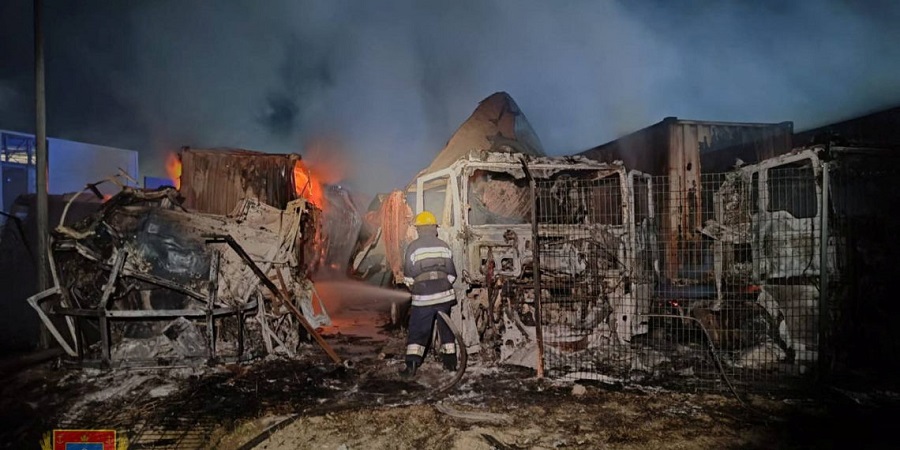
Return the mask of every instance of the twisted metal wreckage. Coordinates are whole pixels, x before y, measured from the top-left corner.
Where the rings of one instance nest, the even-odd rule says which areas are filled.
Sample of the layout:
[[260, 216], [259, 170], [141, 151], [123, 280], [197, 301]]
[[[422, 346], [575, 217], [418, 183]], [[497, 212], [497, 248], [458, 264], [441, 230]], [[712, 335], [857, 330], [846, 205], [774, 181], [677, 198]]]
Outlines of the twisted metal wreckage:
[[[539, 140], [513, 99], [501, 91], [483, 100], [427, 168], [423, 169], [405, 190], [378, 197], [366, 217], [359, 250], [350, 266], [357, 277], [369, 282], [389, 286], [403, 277], [400, 271], [403, 246], [412, 238], [410, 223], [413, 211], [431, 210], [439, 219], [439, 236], [450, 244], [460, 276], [454, 284], [459, 304], [451, 313], [469, 352], [481, 352], [490, 360], [542, 369], [541, 343], [547, 343], [550, 351], [573, 345], [583, 350], [588, 340], [583, 333], [606, 336], [626, 344], [635, 335], [646, 333], [647, 322], [639, 319], [653, 278], [654, 234], [648, 225], [652, 208], [649, 178], [620, 164], [604, 164], [581, 157], [546, 158]], [[642, 207], [644, 221], [636, 224], [634, 208]], [[554, 327], [538, 327], [539, 322], [558, 325]], [[579, 342], [567, 342], [576, 333]]]
[[[535, 292], [543, 291], [543, 341], [551, 347], [584, 346], [589, 339], [579, 334], [580, 343], [566, 342], [575, 329], [599, 333], [625, 343], [635, 335], [646, 333], [647, 321], [641, 321], [638, 314], [644, 312], [652, 278], [654, 236], [646, 223], [634, 223], [634, 191], [638, 191], [639, 203], [649, 208], [650, 196], [647, 178], [618, 164], [611, 165], [580, 158], [554, 158], [526, 156], [513, 149], [504, 149], [508, 142], [489, 152], [473, 152], [444, 169], [421, 175], [406, 192], [416, 203], [416, 210], [437, 211], [440, 236], [451, 245], [456, 265], [462, 274], [455, 286], [460, 305], [452, 314], [470, 352], [484, 350], [495, 355], [499, 362], [536, 368], [539, 360]], [[403, 192], [396, 191], [382, 198], [380, 207], [366, 215], [370, 235], [351, 265], [358, 277], [385, 285], [400, 277], [400, 250], [410, 238], [411, 209]], [[541, 258], [539, 278], [534, 272], [536, 252]], [[540, 251], [534, 252], [534, 232], [540, 234]], [[601, 318], [606, 327], [595, 326]]]
[[[326, 259], [350, 262], [350, 273], [371, 283], [392, 287], [402, 278], [402, 250], [413, 237], [412, 212], [431, 211], [438, 217], [440, 237], [450, 244], [460, 276], [453, 285], [459, 302], [451, 317], [467, 352], [479, 352], [498, 362], [532, 367], [542, 373], [546, 361], [552, 373], [625, 373], [637, 367], [655, 372], [696, 354], [645, 341], [679, 321], [702, 328], [710, 345], [734, 368], [768, 368], [781, 363], [798, 372], [816, 361], [818, 296], [812, 294], [814, 279], [796, 285], [796, 264], [807, 278], [815, 275], [825, 252], [813, 245], [824, 235], [812, 226], [826, 217], [821, 214], [799, 219], [753, 207], [753, 192], [766, 193], [767, 169], [809, 160], [810, 175], [818, 174], [820, 161], [810, 153], [794, 153], [742, 168], [709, 185], [713, 217], [698, 231], [711, 241], [712, 272], [660, 292], [665, 261], [656, 201], [690, 193], [658, 191], [654, 178], [618, 163], [603, 163], [580, 157], [547, 157], [519, 109], [508, 95], [499, 92], [484, 100], [431, 163], [403, 190], [377, 196], [361, 230], [357, 211], [347, 199], [349, 231], [334, 236], [360, 235], [355, 249], [348, 239], [330, 245], [322, 232], [322, 210], [295, 194], [297, 181], [282, 179], [296, 167], [292, 157], [219, 151], [183, 151], [185, 187], [148, 192], [125, 188], [79, 225], [55, 230], [51, 260], [55, 287], [28, 299], [60, 344], [72, 357], [98, 353], [100, 362], [109, 363], [138, 355], [151, 362], [170, 357], [182, 360], [235, 360], [263, 352], [293, 354], [303, 326], [336, 362], [338, 358], [314, 330], [330, 321], [308, 277]], [[711, 279], [713, 288], [689, 309], [668, 310], [665, 301], [695, 298]], [[766, 254], [767, 241], [803, 240], [814, 244], [786, 246]], [[822, 190], [807, 189], [806, 206], [821, 202]], [[751, 281], [760, 290], [749, 292], [727, 290]], [[740, 249], [752, 249], [750, 258], [734, 260]], [[750, 189], [753, 173], [760, 173], [762, 182]], [[206, 214], [183, 209], [180, 195], [188, 208], [206, 208]], [[755, 234], [749, 231], [775, 225], [782, 227]], [[758, 268], [769, 267], [764, 278]]]
[[[799, 286], [788, 285], [781, 278], [797, 281], [793, 273], [777, 274], [778, 263], [801, 265], [807, 277], [814, 275], [821, 255], [811, 224], [821, 222], [821, 216], [794, 221], [806, 228], [773, 229], [761, 234], [768, 241], [786, 243], [777, 255], [762, 254], [763, 242], [747, 242], [747, 236], [728, 237], [721, 233], [751, 227], [736, 218], [751, 217], [750, 189], [739, 189], [746, 202], [732, 204], [737, 183], [753, 173], [808, 159], [813, 169], [801, 182], [814, 184], [820, 161], [803, 152], [774, 158], [725, 174], [711, 174], [703, 192], [671, 191], [664, 180], [625, 167], [619, 162], [605, 164], [580, 157], [546, 157], [514, 101], [502, 92], [485, 99], [442, 151], [404, 190], [378, 197], [367, 214], [360, 249], [350, 266], [357, 277], [387, 287], [399, 280], [403, 245], [411, 239], [412, 212], [431, 211], [438, 217], [440, 237], [450, 244], [460, 274], [454, 286], [459, 304], [452, 314], [469, 352], [478, 352], [501, 363], [526, 366], [560, 375], [628, 377], [631, 371], [694, 376], [693, 365], [706, 368], [711, 353], [719, 371], [744, 369], [777, 370], [791, 374], [804, 374], [816, 362], [818, 299], [812, 293], [816, 279]], [[662, 255], [669, 238], [660, 231], [659, 200], [683, 198], [698, 202], [703, 198], [712, 220], [696, 231], [708, 240], [693, 253]], [[715, 268], [690, 278], [667, 279], [663, 269], [678, 269], [679, 257], [702, 259]], [[733, 261], [734, 247], [753, 248], [752, 263], [771, 266], [766, 275], [741, 273], [743, 261]], [[774, 187], [781, 202], [797, 203], [796, 194], [813, 194], [803, 201], [814, 206], [822, 201], [821, 192]], [[754, 226], [782, 226], [787, 213], [763, 213]], [[767, 190], [765, 178], [755, 189]]]
[[60, 345], [71, 357], [108, 366], [159, 365], [186, 362], [242, 361], [264, 353], [294, 355], [305, 328], [334, 362], [341, 360], [314, 329], [331, 322], [308, 277], [322, 260], [319, 224], [321, 211], [303, 198], [290, 201], [283, 210], [266, 204], [255, 198], [242, 199], [229, 215], [202, 214], [182, 208], [178, 190], [169, 187], [151, 192], [125, 187], [101, 206], [97, 212], [72, 227], [64, 226], [66, 213], [52, 234], [51, 267], [54, 287], [27, 299]]

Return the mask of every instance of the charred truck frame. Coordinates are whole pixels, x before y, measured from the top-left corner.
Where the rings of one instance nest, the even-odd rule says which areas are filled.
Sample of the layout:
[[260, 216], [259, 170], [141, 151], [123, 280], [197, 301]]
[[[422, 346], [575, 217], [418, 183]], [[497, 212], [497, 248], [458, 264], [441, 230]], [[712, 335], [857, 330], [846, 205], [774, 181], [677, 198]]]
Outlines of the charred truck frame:
[[[335, 363], [341, 361], [314, 329], [331, 322], [308, 277], [322, 264], [326, 253], [320, 227], [321, 211], [296, 192], [291, 174], [300, 158], [296, 155], [268, 155], [244, 151], [193, 151], [184, 148], [181, 158], [192, 163], [182, 176], [182, 191], [170, 187], [148, 192], [127, 187], [104, 203], [97, 212], [71, 227], [64, 226], [65, 214], [52, 236], [51, 263], [54, 287], [27, 299], [65, 352], [87, 364], [97, 363], [103, 366], [143, 366], [206, 362], [239, 361], [265, 354], [277, 353], [294, 356], [305, 333], [313, 337]], [[207, 204], [218, 211], [228, 207], [228, 215], [193, 211], [183, 207], [185, 190], [195, 208]], [[213, 171], [217, 163], [228, 169]]]
[[[714, 239], [713, 256], [715, 262], [716, 304], [728, 295], [728, 286], [754, 286], [753, 303], [767, 312], [770, 346], [788, 366], [784, 369], [790, 373], [805, 373], [816, 368], [828, 371], [820, 360], [834, 358], [834, 333], [847, 325], [834, 324], [843, 314], [840, 309], [859, 311], [859, 304], [880, 302], [877, 286], [889, 284], [893, 270], [883, 263], [873, 245], [892, 246], [891, 239], [866, 236], [899, 229], [893, 208], [898, 204], [898, 192], [892, 187], [899, 167], [897, 153], [886, 149], [819, 145], [803, 148], [739, 168], [727, 175], [714, 197], [715, 219], [707, 222], [702, 233]], [[855, 320], [869, 324], [881, 322], [867, 312]], [[868, 279], [873, 286], [860, 285], [861, 279]], [[872, 348], [869, 342], [859, 348]]]
[[[456, 265], [462, 275], [454, 285], [461, 306], [454, 310], [453, 317], [463, 331], [467, 345], [473, 350], [486, 345], [501, 362], [534, 367], [539, 363], [536, 330], [534, 267], [534, 216], [540, 225], [537, 229], [541, 253], [555, 255], [541, 263], [543, 299], [549, 314], [571, 316], [570, 325], [584, 335], [592, 331], [583, 327], [585, 315], [604, 310], [609, 326], [619, 340], [629, 341], [633, 335], [646, 333], [646, 322], [639, 319], [649, 305], [639, 303], [635, 292], [649, 289], [655, 277], [632, 265], [657, 269], [651, 228], [635, 224], [635, 208], [642, 208], [648, 221], [652, 221], [652, 192], [649, 178], [637, 172], [629, 172], [620, 164], [605, 164], [578, 157], [562, 158], [535, 157], [508, 150], [473, 152], [444, 169], [420, 175], [407, 190], [410, 202], [414, 199], [417, 213], [426, 210], [434, 212], [439, 222], [439, 236], [451, 245]], [[580, 280], [567, 288], [561, 279]], [[645, 255], [649, 261], [639, 262], [634, 253]], [[595, 207], [604, 210], [602, 215], [589, 214]], [[587, 255], [603, 254], [602, 262]], [[635, 201], [635, 186], [643, 197]], [[556, 298], [577, 299], [573, 301], [555, 302]], [[533, 192], [532, 181], [540, 186]]]

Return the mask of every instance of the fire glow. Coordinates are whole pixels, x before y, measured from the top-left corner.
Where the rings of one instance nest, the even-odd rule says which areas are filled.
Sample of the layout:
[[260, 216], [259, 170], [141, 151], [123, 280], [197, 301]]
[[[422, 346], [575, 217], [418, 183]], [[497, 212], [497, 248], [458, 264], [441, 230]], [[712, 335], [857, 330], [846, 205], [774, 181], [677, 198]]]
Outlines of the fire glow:
[[167, 157], [165, 165], [166, 172], [168, 177], [172, 182], [175, 188], [180, 190], [181, 185], [182, 165], [180, 157], [175, 153], [170, 153]]
[[347, 171], [348, 159], [338, 139], [332, 136], [320, 136], [307, 141], [304, 145], [303, 160], [295, 163], [293, 176], [295, 193], [299, 197], [304, 197], [320, 209], [325, 209], [325, 202], [324, 189], [326, 185], [337, 183], [344, 179]]
[[303, 162], [298, 160], [295, 164], [293, 172], [294, 186], [296, 196], [305, 198], [320, 209], [324, 209], [324, 200], [323, 187], [321, 181], [305, 166]]

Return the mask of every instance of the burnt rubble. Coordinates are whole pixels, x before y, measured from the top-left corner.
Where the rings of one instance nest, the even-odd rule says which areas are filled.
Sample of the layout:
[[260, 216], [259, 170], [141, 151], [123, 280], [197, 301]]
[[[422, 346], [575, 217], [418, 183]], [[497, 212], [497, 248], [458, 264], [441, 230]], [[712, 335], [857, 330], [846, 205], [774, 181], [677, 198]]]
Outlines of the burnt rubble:
[[178, 190], [167, 188], [151, 192], [125, 188], [94, 213], [73, 226], [59, 226], [52, 234], [51, 264], [54, 286], [27, 299], [67, 355], [85, 363], [109, 366], [150, 366], [208, 362], [243, 361], [267, 354], [294, 355], [306, 333], [313, 336], [334, 361], [340, 360], [314, 330], [330, 320], [308, 277], [321, 261], [317, 240], [320, 211], [302, 198], [288, 202], [283, 209], [265, 204], [254, 198], [242, 199], [229, 215], [196, 213], [183, 208]]

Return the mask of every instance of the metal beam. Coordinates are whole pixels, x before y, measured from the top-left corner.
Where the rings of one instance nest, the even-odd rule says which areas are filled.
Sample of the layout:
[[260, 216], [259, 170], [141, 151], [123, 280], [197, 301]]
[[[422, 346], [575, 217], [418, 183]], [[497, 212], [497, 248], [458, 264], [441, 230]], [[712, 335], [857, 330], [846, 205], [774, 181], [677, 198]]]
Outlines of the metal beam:
[[296, 317], [304, 328], [315, 340], [318, 344], [334, 363], [339, 364], [342, 362], [340, 357], [336, 354], [332, 348], [312, 326], [306, 319], [302, 312], [294, 306], [289, 297], [279, 289], [255, 263], [247, 252], [229, 235], [208, 235], [204, 236], [209, 243], [226, 243], [235, 251], [254, 273], [263, 284], [276, 298], [280, 298], [288, 308]]
[[[36, 159], [36, 173], [37, 263], [38, 280], [37, 291], [41, 292], [49, 288], [48, 258], [49, 244], [48, 187], [48, 156], [46, 126], [45, 83], [42, 16], [42, 0], [34, 0], [34, 16], [35, 38], [34, 45], [35, 67]], [[49, 334], [47, 328], [42, 328], [41, 337], [41, 346], [48, 349], [50, 343]]]
[[216, 357], [216, 336], [214, 314], [215, 302], [217, 301], [218, 285], [218, 275], [220, 260], [220, 252], [214, 250], [210, 265], [210, 271], [208, 289], [206, 319], [207, 323], [207, 331], [209, 343], [209, 357], [210, 363], [214, 362]]

